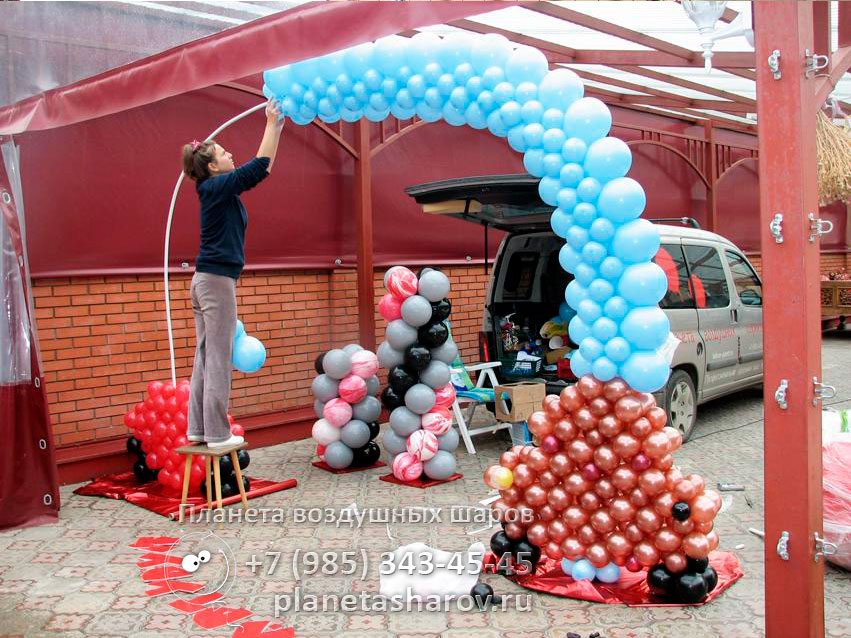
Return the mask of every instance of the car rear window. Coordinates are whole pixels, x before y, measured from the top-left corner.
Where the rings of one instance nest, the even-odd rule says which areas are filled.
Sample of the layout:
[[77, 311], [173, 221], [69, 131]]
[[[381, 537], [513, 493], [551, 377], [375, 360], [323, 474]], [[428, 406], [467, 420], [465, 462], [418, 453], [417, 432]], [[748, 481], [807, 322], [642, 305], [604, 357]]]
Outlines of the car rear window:
[[503, 298], [507, 300], [525, 300], [531, 297], [533, 290], [538, 263], [540, 255], [534, 252], [518, 251], [511, 255], [503, 285]]

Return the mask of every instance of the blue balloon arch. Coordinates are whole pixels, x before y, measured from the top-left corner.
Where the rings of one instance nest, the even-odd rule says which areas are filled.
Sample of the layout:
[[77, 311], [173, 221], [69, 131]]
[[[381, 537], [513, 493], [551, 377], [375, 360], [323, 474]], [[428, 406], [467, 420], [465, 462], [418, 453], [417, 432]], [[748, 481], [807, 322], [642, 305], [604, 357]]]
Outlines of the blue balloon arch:
[[561, 266], [575, 277], [565, 289], [565, 301], [575, 313], [569, 324], [569, 336], [580, 348], [571, 357], [571, 370], [578, 376], [590, 374], [603, 382], [621, 376], [635, 391], [652, 392], [665, 386], [670, 366], [660, 350], [670, 335], [669, 319], [657, 305], [667, 292], [667, 275], [652, 260], [659, 247], [659, 230], [641, 216], [647, 200], [640, 184], [627, 176], [632, 160], [631, 150], [622, 140], [608, 136], [612, 123], [611, 112], [601, 100], [584, 96], [584, 87], [578, 75], [565, 68], [550, 70], [546, 55], [531, 46], [517, 46], [502, 35], [451, 34], [443, 37], [425, 31], [410, 38], [391, 36], [316, 58], [265, 71], [263, 94], [280, 99], [284, 115], [303, 126], [318, 118], [324, 122], [368, 120], [378, 122], [392, 115], [402, 121], [416, 116], [428, 122], [443, 120], [451, 125], [489, 130], [523, 155], [524, 167], [538, 178], [541, 199], [556, 208], [551, 217], [552, 230], [565, 241], [559, 256]]

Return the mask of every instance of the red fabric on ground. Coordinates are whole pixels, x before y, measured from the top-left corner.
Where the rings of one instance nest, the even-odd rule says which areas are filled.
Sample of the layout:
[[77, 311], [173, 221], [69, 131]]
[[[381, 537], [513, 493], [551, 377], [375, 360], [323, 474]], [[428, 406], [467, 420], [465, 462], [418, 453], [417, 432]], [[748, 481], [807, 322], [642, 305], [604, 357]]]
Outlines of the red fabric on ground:
[[371, 466], [352, 468], [352, 467], [341, 469], [334, 469], [326, 463], [322, 461], [316, 461], [311, 464], [318, 468], [334, 474], [344, 474], [354, 472], [363, 471], [386, 466], [385, 462], [379, 461]]
[[419, 479], [415, 481], [409, 482], [398, 480], [392, 473], [381, 477], [380, 480], [395, 484], [409, 486], [423, 489], [457, 480], [463, 477], [461, 473], [456, 473], [444, 480]]

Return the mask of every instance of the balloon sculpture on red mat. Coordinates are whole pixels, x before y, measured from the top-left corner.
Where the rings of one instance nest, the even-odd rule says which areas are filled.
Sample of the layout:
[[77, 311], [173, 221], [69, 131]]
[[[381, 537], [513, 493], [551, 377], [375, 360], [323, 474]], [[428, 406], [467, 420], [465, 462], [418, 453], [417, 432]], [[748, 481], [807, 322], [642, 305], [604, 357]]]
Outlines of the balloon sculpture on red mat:
[[446, 322], [451, 310], [451, 304], [447, 297], [451, 285], [445, 274], [433, 268], [424, 268], [419, 276], [403, 266], [394, 266], [385, 273], [384, 283], [388, 291], [379, 302], [379, 312], [388, 323], [385, 340], [378, 348], [377, 354], [381, 366], [389, 370], [388, 383], [381, 396], [383, 404], [390, 412], [390, 429], [383, 434], [382, 441], [391, 459], [391, 469], [396, 479], [406, 482], [416, 481], [424, 475], [431, 480], [445, 480], [456, 473], [456, 460], [453, 454], [459, 443], [458, 433], [452, 428], [451, 408], [455, 399], [455, 391], [450, 381], [450, 365], [457, 355], [458, 348], [450, 336]]
[[[133, 470], [140, 483], [156, 480], [168, 489], [176, 491], [182, 488], [185, 458], [175, 450], [189, 443], [186, 435], [190, 384], [189, 379], [181, 379], [176, 386], [171, 382], [153, 381], [148, 385], [146, 398], [125, 414], [123, 423], [135, 433], [127, 441], [128, 451], [137, 455]], [[220, 461], [223, 476], [222, 493], [223, 498], [239, 493], [230, 457], [223, 457]], [[194, 490], [200, 487], [202, 496], [206, 494], [204, 485], [205, 473], [203, 457], [196, 455], [193, 459], [190, 476], [190, 487]], [[240, 449], [238, 456], [240, 469], [246, 469], [251, 461], [248, 452]], [[244, 435], [244, 429], [228, 415], [232, 434]], [[249, 490], [249, 479], [243, 475], [244, 490]]]
[[619, 378], [603, 383], [589, 374], [557, 395], [546, 396], [542, 411], [531, 414], [528, 425], [540, 446], [516, 446], [502, 455], [498, 464], [487, 469], [483, 478], [489, 486], [500, 491], [500, 499], [492, 505], [505, 530], [492, 538], [492, 548], [500, 555], [516, 555], [518, 543], [536, 563], [542, 552], [555, 561], [563, 561], [563, 568], [576, 579], [597, 577], [607, 583], [617, 579], [617, 566], [634, 572], [649, 568], [648, 584], [653, 592], [669, 594], [681, 602], [699, 602], [718, 581], [706, 558], [720, 543], [712, 524], [722, 504], [718, 493], [705, 489], [704, 479], [695, 474], [685, 476], [674, 464], [673, 454], [682, 444], [680, 431], [666, 426], [667, 416], [651, 394], [636, 392]]

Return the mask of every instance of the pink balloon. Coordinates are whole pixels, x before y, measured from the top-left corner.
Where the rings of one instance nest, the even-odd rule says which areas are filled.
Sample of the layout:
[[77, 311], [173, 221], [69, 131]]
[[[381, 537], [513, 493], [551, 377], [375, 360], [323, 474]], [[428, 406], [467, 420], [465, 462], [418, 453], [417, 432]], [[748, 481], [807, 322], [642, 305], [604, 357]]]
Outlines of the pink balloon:
[[591, 483], [594, 483], [601, 478], [602, 475], [598, 467], [593, 463], [588, 463], [582, 467], [581, 472], [582, 477], [587, 481]]
[[594, 487], [594, 491], [599, 497], [605, 501], [608, 501], [616, 496], [617, 491], [611, 481], [605, 478], [601, 478], [596, 483]]
[[438, 408], [450, 409], [455, 401], [456, 397], [456, 391], [451, 383], [435, 391], [435, 395], [436, 399], [435, 403], [435, 407]]
[[501, 455], [499, 460], [499, 464], [503, 466], [513, 470], [519, 462], [518, 455], [514, 451], [510, 450], [505, 452]]
[[429, 460], [435, 456], [438, 450], [438, 441], [436, 436], [431, 432], [424, 430], [418, 430], [411, 433], [408, 438], [406, 444], [407, 451], [416, 458], [421, 461], [425, 461]]
[[392, 464], [392, 471], [394, 476], [401, 481], [410, 482], [419, 479], [423, 471], [422, 463], [413, 455], [407, 452], [402, 452], [395, 457]]
[[367, 388], [366, 381], [361, 377], [351, 373], [340, 381], [338, 391], [341, 399], [353, 405], [361, 402], [367, 396]]
[[384, 319], [389, 322], [401, 318], [401, 308], [402, 300], [398, 297], [390, 293], [385, 293], [379, 302], [379, 312]]
[[422, 416], [421, 423], [423, 429], [432, 433], [438, 436], [446, 433], [452, 427], [452, 418], [451, 414], [448, 410], [441, 408], [432, 408], [432, 410]]
[[366, 380], [375, 375], [379, 369], [379, 363], [377, 357], [373, 352], [366, 350], [360, 350], [351, 355], [352, 368], [351, 373]]
[[541, 438], [540, 444], [540, 448], [545, 454], [550, 455], [557, 453], [561, 448], [561, 441], [553, 435], [551, 434]]
[[643, 569], [642, 565], [635, 556], [631, 556], [625, 561], [625, 566], [627, 570], [633, 573], [639, 572]]
[[560, 403], [558, 395], [547, 395], [544, 400], [543, 405], [544, 412], [551, 421], [555, 423], [565, 416], [565, 412]]
[[341, 428], [352, 420], [353, 413], [353, 409], [350, 403], [340, 398], [335, 398], [326, 403], [323, 410], [323, 418], [334, 427]]
[[402, 301], [413, 295], [417, 294], [418, 288], [418, 280], [415, 274], [407, 268], [403, 267], [396, 267], [387, 272], [386, 280], [386, 286], [388, 290]]
[[633, 470], [637, 472], [642, 472], [648, 469], [652, 466], [652, 461], [646, 454], [642, 453], [637, 453], [632, 459], [630, 464]]

